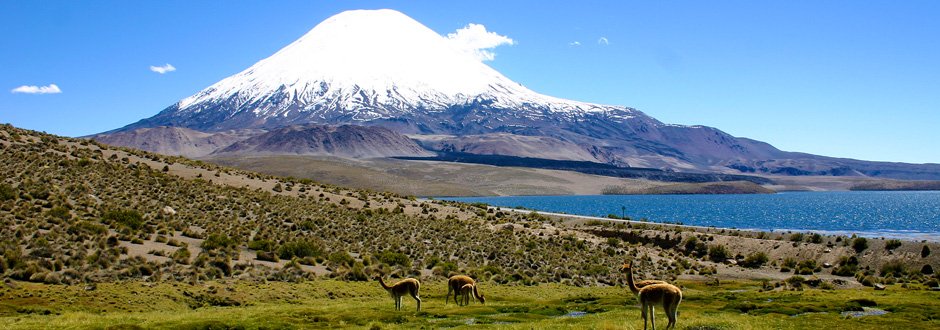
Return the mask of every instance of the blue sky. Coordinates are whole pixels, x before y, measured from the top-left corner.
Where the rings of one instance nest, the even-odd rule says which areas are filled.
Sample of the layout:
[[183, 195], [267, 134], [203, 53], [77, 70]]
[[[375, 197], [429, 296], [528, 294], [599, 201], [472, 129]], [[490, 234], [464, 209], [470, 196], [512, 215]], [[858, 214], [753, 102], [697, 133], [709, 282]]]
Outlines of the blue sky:
[[[634, 107], [666, 123], [714, 126], [734, 135], [766, 141], [784, 150], [869, 160], [940, 163], [940, 2], [934, 1], [645, 1], [467, 1], [451, 3], [436, 1], [153, 1], [1, 1], [0, 16], [0, 122], [61, 135], [78, 136], [113, 129], [153, 115], [173, 103], [247, 67], [297, 39], [321, 21], [346, 9], [396, 8], [443, 35], [476, 22], [516, 43], [495, 48], [496, 59], [487, 63], [507, 76], [540, 93], [577, 100]], [[177, 70], [159, 74], [149, 68], [168, 64]], [[13, 93], [14, 88], [26, 92], [55, 91], [54, 83], [61, 93]]]

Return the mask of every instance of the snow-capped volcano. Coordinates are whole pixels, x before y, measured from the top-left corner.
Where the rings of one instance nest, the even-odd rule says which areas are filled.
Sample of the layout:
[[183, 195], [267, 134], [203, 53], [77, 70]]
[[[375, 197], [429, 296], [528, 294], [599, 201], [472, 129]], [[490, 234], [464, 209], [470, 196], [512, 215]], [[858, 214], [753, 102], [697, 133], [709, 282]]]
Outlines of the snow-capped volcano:
[[[322, 22], [299, 39], [243, 71], [217, 83], [171, 107], [173, 117], [189, 116], [207, 111], [222, 112], [228, 117], [252, 116], [254, 123], [267, 127], [270, 121], [282, 123], [287, 119], [313, 118], [329, 121], [340, 116], [344, 121], [363, 122], [394, 117], [413, 111], [440, 111], [457, 104], [485, 101], [494, 106], [524, 110], [536, 107], [554, 112], [604, 111], [607, 107], [559, 99], [538, 94], [508, 79], [444, 37], [402, 13], [392, 10], [355, 10], [338, 14]], [[204, 129], [217, 129], [227, 127], [223, 122], [207, 125], [195, 124]]]
[[[368, 126], [379, 126], [407, 136], [433, 151], [592, 161], [624, 166], [651, 167], [683, 171], [739, 171], [755, 173], [838, 174], [882, 175], [884, 166], [781, 151], [766, 143], [732, 136], [713, 127], [668, 125], [631, 108], [565, 100], [536, 93], [500, 74], [451, 40], [395, 10], [357, 10], [340, 13], [320, 23], [301, 38], [254, 65], [164, 109], [155, 116], [96, 137], [104, 138], [115, 133], [164, 126], [211, 132], [260, 130], [298, 135], [313, 132], [309, 130], [278, 130], [291, 125], [354, 125], [367, 127], [348, 131], [351, 135], [387, 136], [387, 132], [369, 132]], [[192, 139], [175, 138], [183, 135], [140, 132], [126, 145], [136, 147], [171, 145], [184, 152]], [[283, 139], [275, 133], [276, 140], [305, 146], [278, 145], [279, 150], [310, 150], [311, 139]], [[379, 142], [350, 137], [347, 151], [375, 148]], [[918, 169], [898, 171], [895, 177], [922, 178]], [[244, 150], [263, 152], [271, 143], [260, 143]], [[149, 137], [175, 139], [180, 141], [148, 141]], [[166, 128], [154, 132], [172, 131]]]
[[[248, 68], [172, 105], [156, 115], [120, 129], [124, 131], [145, 127], [169, 126], [208, 131], [244, 129], [273, 129], [289, 125], [318, 124], [334, 125], [351, 124], [385, 127], [420, 140], [426, 135], [451, 136], [430, 144], [454, 150], [457, 145], [475, 150], [510, 150], [521, 141], [539, 141], [529, 149], [544, 145], [563, 145], [575, 155], [570, 158], [621, 164], [661, 167], [695, 168], [700, 163], [738, 157], [741, 153], [764, 152], [764, 146], [741, 141], [715, 129], [666, 125], [632, 108], [601, 105], [562, 99], [539, 94], [507, 78], [452, 41], [405, 15], [393, 10], [357, 10], [340, 13], [320, 23], [299, 39]], [[689, 134], [672, 134], [686, 129], [696, 136], [707, 136], [719, 145], [702, 149], [689, 142]], [[472, 146], [456, 141], [474, 135]], [[523, 139], [514, 136], [543, 136], [549, 139]]]

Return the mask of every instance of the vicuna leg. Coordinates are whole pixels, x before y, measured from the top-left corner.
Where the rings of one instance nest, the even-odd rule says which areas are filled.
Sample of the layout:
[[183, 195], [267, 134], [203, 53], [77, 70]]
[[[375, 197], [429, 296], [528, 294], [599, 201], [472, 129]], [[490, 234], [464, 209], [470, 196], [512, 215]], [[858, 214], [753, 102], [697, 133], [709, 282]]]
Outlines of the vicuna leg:
[[665, 311], [667, 315], [668, 319], [667, 329], [673, 329], [675, 326], [676, 321], [676, 317], [675, 313], [676, 309], [671, 304], [669, 307], [665, 308]]
[[649, 308], [649, 312], [650, 322], [652, 330], [655, 330], [655, 306], [654, 304], [650, 304]]
[[445, 305], [447, 304], [450, 297], [451, 293], [453, 290], [452, 284], [451, 286], [449, 282], [448, 287], [448, 291], [446, 296], [445, 297]]
[[413, 292], [412, 295], [412, 296], [415, 300], [417, 304], [417, 311], [420, 311], [421, 304], [421, 300], [418, 295], [417, 292]]

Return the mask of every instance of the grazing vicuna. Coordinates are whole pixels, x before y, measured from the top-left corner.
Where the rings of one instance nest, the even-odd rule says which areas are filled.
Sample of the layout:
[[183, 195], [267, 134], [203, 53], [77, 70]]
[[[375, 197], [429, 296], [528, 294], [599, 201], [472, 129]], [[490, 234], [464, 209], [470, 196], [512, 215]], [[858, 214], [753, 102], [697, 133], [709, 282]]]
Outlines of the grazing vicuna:
[[[471, 293], [481, 304], [485, 304], [485, 297], [479, 293], [478, 287], [475, 281], [470, 277], [463, 275], [454, 275], [448, 279], [448, 292], [445, 298], [445, 305], [449, 299], [452, 292], [454, 293], [454, 299], [456, 304], [461, 305], [461, 301], [458, 301], [458, 296], [465, 285], [470, 284], [472, 287]], [[466, 303], [469, 304], [469, 296]]]
[[420, 287], [420, 283], [417, 279], [409, 278], [404, 279], [390, 286], [386, 285], [382, 278], [378, 276], [378, 281], [385, 290], [389, 292], [395, 303], [396, 310], [401, 310], [402, 297], [407, 294], [417, 301], [417, 311], [420, 311], [421, 301], [418, 295]]
[[474, 284], [464, 284], [466, 285], [462, 286], [459, 292], [460, 296], [460, 298], [458, 301], [458, 305], [469, 305], [470, 301], [470, 295], [473, 290], [475, 286]]
[[632, 268], [629, 263], [625, 263], [620, 270], [628, 273], [628, 285], [630, 289], [637, 297], [641, 305], [642, 317], [644, 321], [644, 330], [646, 330], [648, 318], [653, 330], [655, 330], [655, 321], [654, 306], [658, 304], [662, 306], [669, 320], [666, 329], [675, 328], [678, 315], [677, 310], [682, 298], [682, 294], [680, 289], [672, 284], [664, 283], [656, 283], [647, 285], [642, 287], [638, 287], [634, 280]]

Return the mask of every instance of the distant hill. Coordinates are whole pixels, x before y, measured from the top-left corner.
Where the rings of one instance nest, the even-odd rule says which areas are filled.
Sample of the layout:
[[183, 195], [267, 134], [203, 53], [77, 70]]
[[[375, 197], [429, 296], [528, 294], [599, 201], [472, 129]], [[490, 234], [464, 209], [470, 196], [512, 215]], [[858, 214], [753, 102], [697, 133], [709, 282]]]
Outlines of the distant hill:
[[714, 173], [699, 173], [664, 171], [659, 169], [645, 168], [628, 168], [593, 162], [534, 158], [499, 155], [482, 155], [466, 153], [453, 152], [451, 153], [442, 153], [433, 157], [395, 157], [399, 159], [416, 160], [460, 162], [503, 166], [526, 167], [573, 171], [581, 173], [615, 177], [641, 179], [670, 182], [693, 182], [746, 181], [758, 184], [772, 184], [772, 180], [764, 177]]
[[772, 194], [776, 192], [752, 182], [744, 181], [733, 181], [731, 182], [686, 183], [670, 184], [659, 186], [638, 188], [611, 186], [607, 187], [603, 190], [603, 194], [608, 195], [621, 195], [625, 194], [634, 195], [645, 195], [654, 194], [658, 195], [667, 194]]
[[135, 130], [118, 132], [110, 134], [100, 134], [87, 137], [99, 142], [111, 145], [129, 147], [165, 155], [183, 156], [191, 158], [205, 156], [234, 143], [265, 132], [261, 130], [237, 130], [208, 133], [181, 127], [158, 126], [151, 128], [143, 128]]
[[274, 129], [231, 144], [214, 152], [214, 155], [248, 154], [253, 155], [328, 155], [352, 158], [372, 158], [406, 156], [430, 156], [434, 154], [422, 148], [412, 140], [402, 135], [381, 127], [369, 127], [352, 125], [330, 126], [308, 124], [306, 125], [295, 125]]

